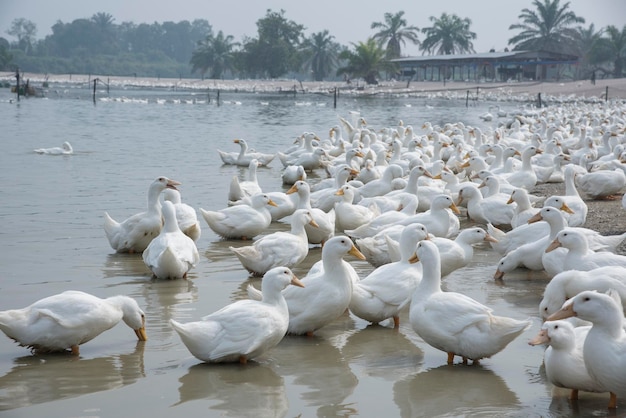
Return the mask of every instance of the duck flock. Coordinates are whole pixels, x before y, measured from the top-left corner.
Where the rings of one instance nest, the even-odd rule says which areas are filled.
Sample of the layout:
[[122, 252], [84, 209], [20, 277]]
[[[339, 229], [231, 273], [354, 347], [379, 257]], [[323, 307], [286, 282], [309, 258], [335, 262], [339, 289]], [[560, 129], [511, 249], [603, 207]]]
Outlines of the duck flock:
[[[200, 261], [196, 243], [202, 232], [197, 212], [217, 235], [227, 240], [248, 240], [249, 244], [229, 249], [251, 275], [262, 277], [261, 290], [248, 285], [248, 299], [239, 300], [193, 323], [169, 322], [193, 356], [205, 362], [248, 362], [276, 346], [286, 334], [309, 335], [334, 321], [346, 312], [370, 322], [399, 327], [400, 313], [406, 310], [411, 326], [424, 342], [446, 354], [449, 365], [459, 356], [465, 365], [497, 354], [531, 325], [530, 319], [502, 317], [467, 295], [441, 290], [441, 279], [472, 262], [476, 244], [496, 253], [501, 258], [493, 268], [495, 280], [504, 280], [507, 273], [519, 268], [542, 271], [550, 278], [538, 309], [544, 324], [529, 345], [547, 344], [544, 361], [547, 378], [553, 385], [570, 389], [574, 400], [579, 390], [610, 393], [609, 408], [617, 408], [617, 398], [626, 397], [626, 256], [616, 253], [626, 234], [604, 235], [585, 227], [588, 211], [585, 199], [622, 199], [623, 211], [614, 215], [623, 219], [626, 209], [626, 119], [626, 107], [619, 103], [574, 103], [516, 114], [487, 132], [456, 122], [437, 127], [427, 123], [417, 129], [400, 121], [394, 126], [372, 128], [357, 111], [342, 119], [324, 135], [303, 132], [291, 147], [275, 154], [252, 151], [244, 139], [233, 140], [240, 152], [218, 151], [223, 163], [247, 168], [247, 179], [232, 178], [222, 210], [210, 211], [183, 204], [176, 180], [160, 176], [149, 186], [147, 210], [118, 223], [105, 212], [104, 231], [115, 252], [141, 254], [144, 263], [157, 279], [183, 279]], [[147, 340], [144, 313], [134, 300], [123, 295], [103, 299], [81, 292], [69, 291], [40, 300], [25, 308], [0, 312], [0, 328], [6, 335], [34, 351], [79, 351], [79, 346], [123, 320], [141, 340]], [[274, 191], [263, 190], [256, 179], [257, 167], [282, 164], [281, 182]], [[321, 259], [300, 279], [291, 270], [305, 259], [313, 246], [322, 246]], [[533, 193], [541, 183], [564, 183], [564, 195], [542, 196]], [[363, 259], [373, 265], [370, 273], [361, 278], [349, 261]], [[271, 222], [287, 222], [291, 229], [269, 233]]]

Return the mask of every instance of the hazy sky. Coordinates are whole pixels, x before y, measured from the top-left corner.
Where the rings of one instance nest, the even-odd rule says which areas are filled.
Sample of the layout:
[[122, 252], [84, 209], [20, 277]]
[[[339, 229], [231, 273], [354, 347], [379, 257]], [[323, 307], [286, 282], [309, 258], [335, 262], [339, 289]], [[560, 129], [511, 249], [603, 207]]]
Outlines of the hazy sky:
[[[23, 17], [37, 24], [37, 38], [40, 39], [51, 33], [51, 26], [59, 20], [67, 24], [77, 18], [89, 18], [97, 12], [111, 13], [117, 24], [127, 21], [142, 23], [205, 19], [212, 25], [214, 32], [221, 30], [227, 35], [233, 35], [236, 41], [241, 41], [244, 36], [257, 37], [256, 21], [265, 16], [268, 9], [278, 12], [284, 8], [286, 18], [304, 26], [306, 35], [327, 29], [337, 42], [346, 45], [365, 40], [376, 31], [370, 28], [372, 22], [383, 22], [385, 12], [395, 13], [403, 9], [408, 24], [419, 28], [431, 26], [430, 16], [439, 17], [443, 12], [454, 13], [462, 18], [469, 17], [472, 22], [471, 28], [477, 35], [474, 45], [476, 52], [485, 52], [492, 48], [500, 51], [506, 47], [508, 39], [519, 32], [507, 30], [510, 25], [517, 22], [517, 17], [523, 8], [533, 8], [531, 0], [452, 0], [424, 1], [390, 0], [378, 1], [348, 0], [317, 0], [304, 2], [291, 0], [233, 0], [229, 1], [201, 0], [108, 0], [100, 3], [87, 0], [0, 0], [0, 36], [15, 40], [6, 33], [14, 19]], [[570, 0], [570, 9], [587, 20], [585, 26], [594, 23], [597, 29], [613, 24], [621, 29], [626, 23], [626, 0]], [[421, 55], [421, 51], [414, 45], [408, 43], [402, 55]]]

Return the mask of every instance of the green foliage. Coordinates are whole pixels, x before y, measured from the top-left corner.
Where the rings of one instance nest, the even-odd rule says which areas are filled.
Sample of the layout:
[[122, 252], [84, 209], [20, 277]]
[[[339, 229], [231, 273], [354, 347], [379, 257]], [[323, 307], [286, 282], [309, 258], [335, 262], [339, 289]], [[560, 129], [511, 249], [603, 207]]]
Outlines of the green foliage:
[[382, 71], [395, 71], [395, 66], [386, 60], [386, 50], [381, 47], [373, 38], [369, 38], [366, 42], [360, 42], [354, 45], [354, 51], [349, 50], [345, 50], [340, 53], [340, 58], [347, 60], [347, 65], [338, 69], [337, 74], [352, 77], [362, 77], [367, 84], [378, 84], [378, 79]]
[[422, 32], [427, 36], [422, 42], [420, 49], [431, 54], [435, 53], [442, 55], [446, 55], [460, 53], [471, 53], [475, 52], [471, 41], [476, 38], [476, 34], [470, 30], [471, 22], [469, 18], [461, 19], [458, 15], [443, 13], [440, 18], [432, 16], [428, 19], [434, 24], [430, 27], [422, 28]]
[[273, 78], [280, 77], [290, 71], [299, 69], [299, 56], [297, 52], [303, 37], [303, 26], [285, 18], [285, 11], [274, 12], [268, 8], [265, 17], [257, 20], [258, 38], [250, 38], [244, 41], [242, 58], [239, 62], [244, 66], [240, 69], [249, 75]]
[[508, 45], [514, 45], [514, 50], [531, 50], [557, 52], [574, 52], [577, 35], [577, 29], [575, 25], [585, 23], [585, 19], [576, 15], [573, 11], [569, 10], [569, 1], [560, 6], [560, 0], [534, 0], [535, 11], [524, 7], [518, 17], [522, 23], [511, 24], [509, 29], [514, 30], [518, 29], [522, 31], [508, 40]]
[[387, 57], [390, 59], [401, 57], [401, 46], [405, 46], [407, 39], [414, 44], [419, 44], [418, 35], [419, 28], [412, 26], [407, 26], [407, 21], [403, 17], [405, 11], [400, 11], [395, 14], [385, 13], [385, 22], [373, 22], [370, 29], [381, 29], [372, 37], [376, 40], [379, 41], [380, 45], [386, 44]]
[[315, 81], [321, 81], [332, 73], [338, 66], [339, 53], [341, 48], [339, 44], [333, 41], [334, 37], [330, 35], [328, 29], [324, 31], [312, 34], [309, 38], [306, 38], [302, 44], [300, 51], [303, 56], [303, 68], [307, 71], [311, 71], [312, 76]]
[[233, 42], [234, 37], [230, 35], [226, 36], [220, 30], [217, 35], [210, 34], [202, 41], [198, 42], [198, 46], [192, 55], [190, 62], [192, 65], [192, 74], [198, 71], [203, 75], [210, 70], [210, 78], [215, 79], [220, 79], [225, 71], [234, 69], [234, 65], [233, 48], [239, 44]]

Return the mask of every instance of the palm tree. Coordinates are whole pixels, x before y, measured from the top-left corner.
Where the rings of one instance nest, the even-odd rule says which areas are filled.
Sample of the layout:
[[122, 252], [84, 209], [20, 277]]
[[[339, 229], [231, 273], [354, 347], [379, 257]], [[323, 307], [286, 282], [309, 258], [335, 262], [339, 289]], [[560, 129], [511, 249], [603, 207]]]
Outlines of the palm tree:
[[605, 34], [606, 32], [607, 37], [602, 39], [600, 49], [606, 61], [613, 61], [613, 76], [618, 78], [623, 76], [623, 71], [626, 65], [626, 25], [624, 25], [621, 31], [614, 25], [606, 26]]
[[431, 54], [435, 53], [445, 55], [460, 53], [471, 53], [475, 52], [473, 46], [472, 40], [476, 38], [476, 33], [470, 31], [471, 20], [467, 18], [462, 19], [458, 16], [454, 14], [450, 15], [444, 12], [439, 19], [433, 16], [428, 19], [434, 23], [432, 27], [421, 28], [426, 37], [422, 42], [420, 49]]
[[333, 41], [334, 37], [330, 35], [328, 29], [321, 32], [314, 33], [303, 41], [301, 51], [307, 56], [302, 66], [307, 70], [312, 71], [314, 81], [321, 81], [333, 71], [338, 65], [338, 57], [340, 48], [339, 44]]
[[531, 50], [540, 51], [561, 52], [573, 49], [577, 33], [574, 25], [585, 23], [585, 19], [576, 15], [573, 11], [569, 10], [569, 1], [561, 7], [560, 0], [534, 0], [533, 4], [537, 10], [523, 9], [518, 17], [522, 22], [510, 25], [509, 30], [521, 29], [522, 31], [508, 40], [508, 45], [514, 45], [514, 50]]
[[580, 59], [579, 72], [578, 76], [586, 78], [588, 76], [596, 69], [597, 64], [598, 64], [604, 60], [600, 51], [601, 49], [603, 30], [595, 31], [595, 27], [593, 23], [587, 28], [579, 27], [577, 29], [575, 52]]
[[386, 60], [386, 51], [372, 38], [368, 38], [367, 42], [360, 42], [357, 44], [352, 44], [356, 49], [353, 51], [347, 49], [341, 52], [339, 58], [347, 60], [347, 65], [337, 70], [338, 75], [344, 74], [353, 77], [362, 77], [367, 84], [378, 84], [377, 78], [380, 76], [380, 71], [391, 70], [395, 68], [393, 64]]
[[414, 26], [407, 26], [407, 21], [403, 17], [405, 11], [400, 11], [395, 14], [387, 13], [384, 14], [385, 22], [373, 22], [370, 29], [380, 29], [380, 31], [373, 35], [373, 39], [379, 41], [381, 46], [386, 42], [386, 52], [389, 59], [397, 58], [401, 56], [401, 45], [406, 46], [406, 39], [415, 44], [419, 44], [418, 35], [419, 29]]
[[210, 78], [217, 79], [221, 78], [223, 74], [226, 70], [233, 70], [233, 48], [240, 44], [233, 42], [234, 38], [231, 34], [226, 36], [220, 30], [216, 36], [211, 33], [203, 40], [198, 42], [198, 47], [193, 52], [190, 62], [192, 65], [192, 73], [199, 70], [203, 76], [210, 69]]

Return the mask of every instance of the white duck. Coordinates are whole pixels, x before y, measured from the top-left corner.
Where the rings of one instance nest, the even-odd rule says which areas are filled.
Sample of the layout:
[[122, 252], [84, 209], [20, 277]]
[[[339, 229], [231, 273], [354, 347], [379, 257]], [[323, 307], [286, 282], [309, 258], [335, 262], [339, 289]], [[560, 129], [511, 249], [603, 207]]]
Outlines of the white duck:
[[623, 327], [625, 319], [621, 303], [614, 293], [610, 291], [606, 294], [593, 291], [583, 291], [565, 303], [561, 309], [547, 319], [552, 320], [562, 319], [574, 316], [593, 323], [592, 327], [585, 340], [583, 351], [584, 362], [591, 377], [610, 393], [609, 408], [613, 409], [617, 407], [617, 396], [626, 397], [626, 349], [626, 332]]
[[238, 176], [233, 176], [229, 186], [228, 199], [230, 205], [244, 198], [255, 194], [262, 193], [262, 189], [258, 182], [257, 173], [257, 169], [260, 165], [257, 159], [252, 159], [248, 166], [247, 180], [240, 182]]
[[465, 199], [467, 202], [467, 209], [468, 217], [475, 222], [483, 224], [502, 225], [510, 225], [514, 212], [515, 208], [498, 199], [484, 198], [477, 187], [472, 184], [467, 184], [459, 190], [457, 205], [461, 205]]
[[585, 224], [588, 211], [587, 205], [581, 197], [577, 189], [574, 177], [581, 168], [571, 164], [564, 167], [564, 177], [565, 191], [564, 195], [556, 195], [548, 197], [543, 204], [545, 206], [551, 206], [560, 208], [565, 204], [571, 211], [567, 217], [568, 225], [572, 227], [579, 227]]
[[390, 226], [399, 225], [408, 225], [414, 223], [420, 223], [424, 225], [432, 235], [439, 237], [449, 237], [454, 235], [460, 230], [460, 222], [457, 215], [461, 213], [450, 196], [441, 194], [433, 199], [431, 203], [431, 207], [428, 211], [409, 216], [403, 219]]
[[446, 276], [452, 272], [465, 266], [472, 261], [474, 253], [474, 245], [483, 242], [495, 242], [496, 240], [483, 229], [479, 227], [473, 227], [461, 230], [454, 240], [440, 237], [435, 237], [431, 239], [435, 244], [439, 250], [441, 265], [441, 273], [442, 277]]
[[334, 208], [327, 213], [320, 209], [311, 207], [310, 198], [310, 188], [308, 183], [304, 181], [298, 181], [285, 193], [289, 194], [298, 193], [299, 199], [297, 209], [305, 209], [310, 212], [317, 226], [316, 228], [309, 225], [305, 225], [306, 234], [310, 244], [322, 244], [332, 237], [335, 232], [335, 224], [336, 218]]
[[219, 155], [224, 164], [235, 165], [247, 167], [252, 159], [257, 159], [261, 166], [267, 166], [274, 158], [276, 154], [269, 154], [257, 152], [248, 152], [248, 147], [247, 142], [243, 139], [236, 139], [232, 141], [240, 146], [240, 152], [238, 153], [225, 152], [218, 150]]
[[236, 248], [231, 246], [229, 248], [237, 257], [243, 266], [254, 276], [261, 276], [274, 267], [283, 266], [291, 268], [298, 265], [305, 259], [308, 254], [308, 243], [305, 225], [317, 226], [309, 210], [303, 209], [296, 210], [290, 219], [291, 227], [290, 232], [278, 231], [260, 238], [251, 245]]
[[[401, 259], [399, 246], [398, 242], [402, 233], [409, 226], [400, 225], [396, 225], [383, 230], [372, 237], [361, 238], [355, 240], [356, 244], [360, 250], [365, 256], [367, 261], [374, 267], [378, 267]], [[434, 236], [430, 235], [424, 225], [417, 223], [412, 225], [417, 225], [421, 238], [419, 239], [434, 238]], [[395, 252], [398, 256], [393, 259], [391, 257], [392, 247], [398, 248]]]
[[584, 233], [578, 230], [570, 228], [566, 228], [558, 233], [556, 239], [550, 244], [546, 250], [547, 253], [559, 247], [563, 247], [569, 250], [563, 261], [563, 269], [568, 270], [572, 269], [586, 271], [605, 266], [615, 266], [626, 267], [626, 256], [620, 255], [605, 251], [599, 252], [594, 252], [589, 249], [588, 243]]
[[201, 235], [201, 227], [195, 210], [189, 205], [182, 202], [180, 191], [170, 188], [166, 188], [162, 193], [163, 199], [172, 202], [176, 210], [176, 218], [181, 231], [195, 241], [197, 241]]
[[626, 303], [626, 268], [611, 266], [607, 266], [587, 271], [571, 270], [564, 271], [554, 276], [545, 287], [543, 297], [539, 305], [539, 311], [541, 316], [544, 320], [560, 309], [565, 302], [579, 293], [586, 290], [595, 290], [601, 292], [605, 292], [611, 289], [615, 290], [619, 295], [623, 304]]
[[205, 362], [239, 362], [245, 364], [249, 359], [253, 359], [261, 355], [277, 345], [285, 336], [289, 321], [288, 307], [282, 292], [289, 284], [303, 288], [302, 282], [287, 267], [276, 267], [265, 274], [262, 281], [262, 297], [261, 301], [251, 300], [239, 300], [203, 318], [199, 321], [183, 324], [171, 319], [170, 323], [192, 355]]
[[[283, 292], [289, 308], [289, 333], [299, 335], [305, 334], [310, 335], [315, 331], [340, 317], [347, 309], [351, 299], [353, 283], [358, 280], [358, 275], [352, 266], [342, 259], [345, 255], [351, 254], [360, 259], [366, 259], [347, 236], [336, 236], [329, 240], [322, 249], [321, 267], [315, 265], [301, 281], [307, 286], [303, 289], [289, 288]], [[248, 295], [254, 299], [259, 299], [259, 292], [253, 286], [248, 286]]]
[[537, 180], [537, 176], [532, 166], [531, 159], [533, 156], [542, 152], [540, 149], [532, 145], [525, 147], [521, 153], [522, 165], [521, 169], [507, 176], [506, 178], [507, 182], [515, 187], [523, 188], [530, 191], [536, 186]]
[[171, 188], [176, 189], [176, 186], [182, 184], [166, 177], [160, 177], [152, 182], [148, 190], [148, 198], [147, 211], [136, 214], [119, 223], [113, 219], [105, 212], [104, 230], [111, 247], [119, 253], [130, 253], [143, 252], [147, 247], [151, 240], [158, 235], [162, 227], [162, 221], [161, 204], [159, 200], [160, 193], [167, 188]]
[[494, 316], [491, 309], [460, 293], [441, 291], [441, 274], [439, 253], [435, 244], [427, 240], [423, 240], [417, 245], [416, 260], [421, 261], [423, 270], [422, 279], [413, 294], [410, 307], [410, 321], [413, 329], [426, 343], [448, 354], [447, 364], [452, 364], [455, 356], [462, 356], [464, 363], [470, 358], [474, 363], [483, 358], [490, 357], [503, 349], [530, 325], [530, 321], [521, 321], [506, 317]]
[[571, 389], [570, 400], [578, 400], [578, 390], [590, 392], [605, 392], [601, 385], [590, 376], [585, 366], [583, 355], [583, 348], [585, 340], [591, 327], [585, 326], [574, 327], [571, 323], [565, 320], [548, 321], [543, 324], [541, 330], [536, 337], [529, 341], [530, 345], [548, 344], [548, 346], [544, 353], [544, 363], [545, 371], [548, 381], [554, 385], [559, 387]]
[[182, 232], [178, 224], [174, 205], [169, 201], [164, 201], [162, 205], [162, 211], [164, 219], [164, 225], [159, 235], [152, 240], [142, 255], [143, 260], [154, 276], [160, 279], [173, 279], [186, 278], [188, 271], [197, 265], [199, 261], [199, 254], [196, 246], [193, 240]]
[[371, 208], [353, 204], [353, 200], [355, 195], [355, 188], [347, 183], [339, 189], [335, 194], [344, 197], [342, 201], [335, 203], [334, 210], [335, 208], [336, 224], [336, 230], [342, 232], [346, 230], [352, 230], [358, 228], [374, 219], [380, 214], [376, 205]]
[[123, 320], [134, 331], [140, 341], [147, 341], [145, 329], [145, 316], [135, 300], [126, 296], [114, 296], [104, 299], [79, 291], [65, 291], [65, 292], [44, 298], [25, 308], [0, 311], [0, 328], [7, 336], [23, 346], [30, 348], [35, 351], [46, 352], [62, 351], [71, 349], [73, 355], [79, 355], [79, 345], [86, 343]]
[[297, 180], [303, 180], [303, 181], [307, 179], [307, 174], [302, 165], [290, 165], [284, 169], [282, 175], [281, 173], [281, 178], [284, 185], [292, 186]]
[[386, 211], [375, 217], [373, 219], [353, 230], [345, 230], [344, 232], [348, 235], [354, 238], [372, 236], [383, 229], [391, 225], [401, 221], [416, 213], [418, 205], [418, 197], [412, 194], [406, 193], [399, 197], [399, 203], [395, 210]]
[[626, 186], [626, 175], [622, 169], [618, 168], [612, 170], [602, 170], [585, 174], [576, 174], [575, 181], [582, 192], [592, 199], [609, 199], [614, 198], [614, 195], [619, 194]]
[[399, 327], [399, 313], [410, 300], [410, 296], [421, 279], [421, 265], [408, 262], [413, 254], [418, 241], [424, 238], [418, 223], [405, 227], [400, 238], [401, 259], [398, 261], [383, 265], [377, 268], [366, 277], [354, 283], [349, 309], [356, 316], [372, 323], [379, 323], [389, 318], [393, 318], [395, 328]]
[[251, 197], [251, 206], [247, 205], [240, 205], [228, 207], [217, 211], [208, 211], [200, 208], [201, 214], [211, 229], [217, 234], [224, 238], [231, 239], [250, 239], [261, 233], [268, 228], [271, 222], [271, 215], [267, 207], [276, 205], [266, 194], [258, 194]]
[[539, 212], [539, 209], [532, 206], [528, 193], [524, 188], [515, 188], [511, 194], [510, 198], [507, 202], [508, 204], [515, 203], [516, 205], [514, 214], [511, 221], [511, 226], [515, 228], [528, 223], [529, 219]]
[[68, 141], [62, 143], [62, 147], [42, 148], [35, 149], [34, 152], [39, 154], [56, 155], [69, 155], [73, 154], [73, 149], [71, 145]]

